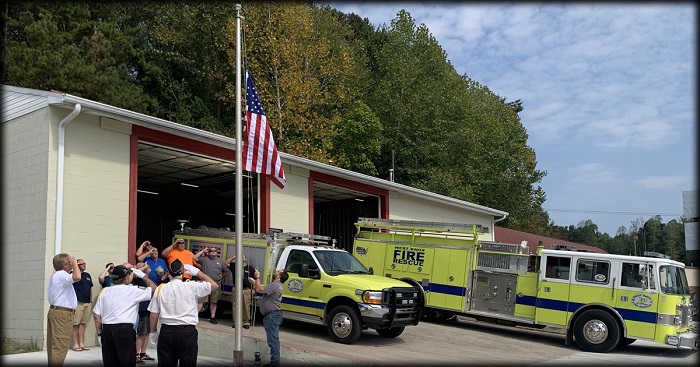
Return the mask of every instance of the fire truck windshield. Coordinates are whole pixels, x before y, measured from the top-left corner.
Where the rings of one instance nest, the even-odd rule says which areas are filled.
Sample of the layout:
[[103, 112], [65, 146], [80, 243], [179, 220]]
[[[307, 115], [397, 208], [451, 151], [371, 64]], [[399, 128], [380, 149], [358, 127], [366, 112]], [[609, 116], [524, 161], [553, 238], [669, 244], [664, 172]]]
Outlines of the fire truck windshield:
[[661, 291], [666, 294], [672, 294], [689, 295], [690, 292], [686, 276], [684, 269], [676, 266], [668, 265], [661, 265], [659, 268], [659, 286]]
[[332, 275], [345, 274], [349, 273], [356, 274], [368, 274], [368, 271], [361, 262], [347, 252], [343, 251], [326, 251], [321, 250], [313, 252], [320, 264], [327, 274]]

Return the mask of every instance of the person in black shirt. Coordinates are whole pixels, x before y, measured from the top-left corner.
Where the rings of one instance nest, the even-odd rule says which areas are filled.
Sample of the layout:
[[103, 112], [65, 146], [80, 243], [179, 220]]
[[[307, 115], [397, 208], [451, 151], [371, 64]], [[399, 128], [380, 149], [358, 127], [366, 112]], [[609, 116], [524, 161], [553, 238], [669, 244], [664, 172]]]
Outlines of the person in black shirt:
[[78, 351], [89, 350], [84, 343], [85, 328], [87, 323], [92, 319], [91, 304], [93, 283], [90, 274], [85, 271], [86, 267], [86, 262], [82, 259], [78, 259], [77, 263], [81, 272], [81, 280], [73, 283], [73, 285], [76, 295], [78, 304], [75, 312], [73, 316], [73, 326], [72, 330], [73, 350]]
[[[248, 264], [247, 258], [244, 254], [242, 257], [243, 264], [242, 268], [243, 274], [242, 295], [243, 301], [242, 310], [243, 328], [248, 329], [250, 328], [250, 319], [253, 290], [250, 283], [249, 278], [254, 278], [255, 268]], [[234, 256], [227, 258], [224, 263], [228, 266], [231, 272], [233, 281], [235, 287], [235, 254]], [[231, 293], [233, 316], [232, 314], [233, 323], [232, 327], [235, 327], [235, 307], [236, 303], [235, 296], [235, 289]]]

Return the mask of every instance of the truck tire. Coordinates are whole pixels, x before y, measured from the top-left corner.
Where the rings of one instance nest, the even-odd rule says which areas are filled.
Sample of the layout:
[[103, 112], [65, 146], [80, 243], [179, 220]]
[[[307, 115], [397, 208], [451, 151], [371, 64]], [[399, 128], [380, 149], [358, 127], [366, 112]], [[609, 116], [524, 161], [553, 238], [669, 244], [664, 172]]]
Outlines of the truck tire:
[[610, 351], [617, 346], [621, 338], [620, 328], [616, 320], [608, 313], [604, 311], [594, 309], [583, 312], [576, 320], [574, 326], [574, 336], [581, 349], [587, 352], [605, 353]]
[[622, 337], [620, 341], [618, 346], [621, 347], [629, 345], [635, 342], [637, 340], [633, 338], [623, 337]]
[[329, 320], [327, 323], [327, 330], [332, 341], [346, 344], [350, 344], [356, 341], [360, 337], [362, 330], [362, 324], [357, 310], [350, 306], [346, 305], [340, 305], [333, 308], [329, 314]]
[[433, 321], [440, 322], [457, 321], [457, 314], [453, 312], [429, 308], [424, 310], [423, 314], [428, 320]]
[[393, 327], [395, 328], [380, 329], [376, 329], [377, 333], [381, 336], [387, 338], [393, 338], [397, 337], [402, 334], [405, 328], [406, 327]]

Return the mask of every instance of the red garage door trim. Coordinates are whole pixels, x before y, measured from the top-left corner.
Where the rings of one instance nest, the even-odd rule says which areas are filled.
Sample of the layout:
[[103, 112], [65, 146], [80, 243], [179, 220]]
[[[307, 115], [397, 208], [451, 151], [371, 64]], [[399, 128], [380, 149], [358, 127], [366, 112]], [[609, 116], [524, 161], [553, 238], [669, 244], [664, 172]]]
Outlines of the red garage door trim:
[[[128, 248], [129, 261], [134, 260], [136, 237], [137, 213], [138, 156], [138, 141], [143, 141], [194, 153], [235, 162], [235, 150], [222, 147], [168, 133], [147, 128], [133, 124], [130, 145], [130, 171], [129, 212], [129, 230], [128, 239], [130, 244]], [[268, 179], [260, 179], [259, 183], [260, 187], [260, 230], [262, 234], [269, 229], [270, 223], [270, 192], [270, 185]]]

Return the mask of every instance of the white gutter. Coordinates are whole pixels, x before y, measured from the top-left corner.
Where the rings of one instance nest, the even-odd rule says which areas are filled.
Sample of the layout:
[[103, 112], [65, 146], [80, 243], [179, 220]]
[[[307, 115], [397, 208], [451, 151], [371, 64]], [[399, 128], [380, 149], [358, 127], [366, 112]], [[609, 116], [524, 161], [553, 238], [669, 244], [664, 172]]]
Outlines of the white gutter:
[[62, 251], [62, 230], [63, 192], [64, 170], [64, 156], [65, 126], [73, 120], [81, 111], [81, 104], [76, 104], [72, 112], [68, 115], [59, 123], [58, 130], [58, 157], [57, 180], [55, 227], [55, 254], [60, 254]]
[[508, 214], [509, 213], [507, 213], [502, 216], [502, 217], [495, 220], [494, 221], [493, 223], [495, 224], [495, 223], [503, 220], [506, 219], [506, 218]]

